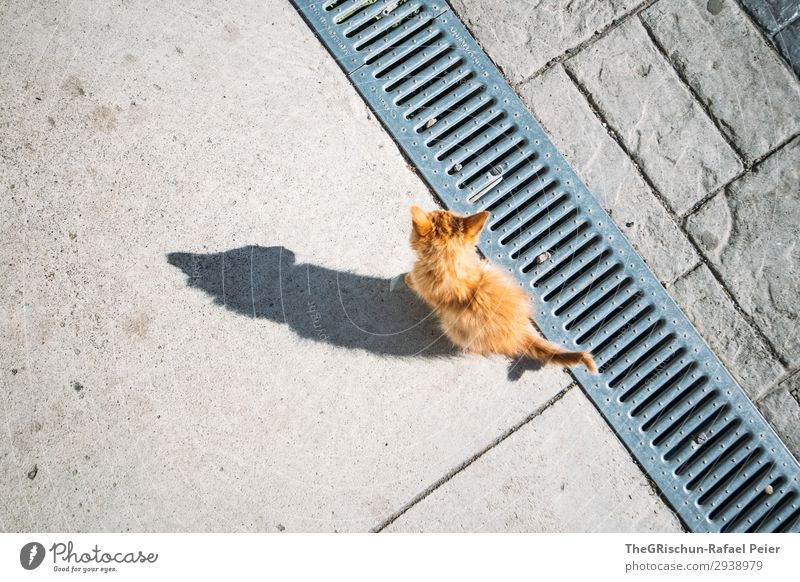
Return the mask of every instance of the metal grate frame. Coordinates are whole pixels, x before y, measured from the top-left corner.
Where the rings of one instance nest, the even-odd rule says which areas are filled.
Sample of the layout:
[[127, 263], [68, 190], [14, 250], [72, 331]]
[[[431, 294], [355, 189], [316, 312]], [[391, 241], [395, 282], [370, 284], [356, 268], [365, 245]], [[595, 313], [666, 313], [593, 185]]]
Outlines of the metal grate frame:
[[583, 388], [691, 531], [800, 531], [800, 466], [562, 156], [485, 53], [445, 3], [433, 0], [293, 0], [295, 5], [444, 204], [463, 215], [489, 209], [491, 216], [478, 248], [495, 263], [509, 270], [537, 300], [537, 323], [546, 337], [571, 349], [592, 351], [601, 372], [595, 377], [581, 368], [573, 371]]

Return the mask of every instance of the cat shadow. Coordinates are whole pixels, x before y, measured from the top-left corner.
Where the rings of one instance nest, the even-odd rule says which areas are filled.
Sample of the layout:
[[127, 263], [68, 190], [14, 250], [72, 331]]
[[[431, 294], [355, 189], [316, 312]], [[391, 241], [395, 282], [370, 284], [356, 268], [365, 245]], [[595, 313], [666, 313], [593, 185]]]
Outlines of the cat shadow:
[[460, 353], [441, 332], [434, 314], [404, 284], [401, 277], [396, 280], [365, 276], [309, 264], [297, 264], [293, 252], [281, 246], [246, 246], [218, 253], [198, 253], [174, 252], [167, 255], [168, 262], [186, 274], [188, 287], [200, 289], [213, 298], [214, 303], [245, 317], [258, 318], [286, 324], [300, 337], [337, 346], [393, 356], [439, 357], [452, 356]]
[[507, 379], [514, 382], [519, 380], [523, 376], [526, 371], [536, 371], [540, 370], [545, 366], [544, 362], [531, 359], [527, 357], [519, 357], [511, 360], [507, 372]]

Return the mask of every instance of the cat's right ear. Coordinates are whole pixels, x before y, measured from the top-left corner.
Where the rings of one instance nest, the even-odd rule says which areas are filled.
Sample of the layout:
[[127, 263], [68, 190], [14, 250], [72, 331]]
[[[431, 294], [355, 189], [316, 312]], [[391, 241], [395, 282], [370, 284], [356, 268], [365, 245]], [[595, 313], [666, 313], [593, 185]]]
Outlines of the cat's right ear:
[[433, 228], [432, 223], [426, 212], [416, 206], [412, 206], [411, 209], [413, 227], [416, 233], [420, 236], [427, 236]]
[[485, 211], [465, 217], [463, 220], [466, 233], [470, 236], [477, 237], [483, 228], [490, 214], [488, 211]]

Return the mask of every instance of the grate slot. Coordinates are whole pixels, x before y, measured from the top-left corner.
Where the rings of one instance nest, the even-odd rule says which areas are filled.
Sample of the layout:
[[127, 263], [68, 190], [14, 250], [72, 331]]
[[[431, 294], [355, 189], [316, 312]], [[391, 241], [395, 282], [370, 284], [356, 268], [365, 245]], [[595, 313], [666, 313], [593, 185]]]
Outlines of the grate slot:
[[[425, 63], [420, 65], [416, 71], [411, 76], [404, 79], [399, 83], [393, 87], [392, 101], [396, 104], [408, 95], [413, 95], [431, 83], [434, 83], [448, 72], [462, 63], [461, 58], [450, 49], [448, 49], [436, 55], [431, 59]], [[443, 100], [446, 96], [442, 94], [436, 101]]]
[[776, 533], [784, 533], [790, 531], [797, 531], [797, 526], [800, 525], [800, 508], [798, 508], [779, 526], [772, 530]]
[[[427, 139], [425, 146], [430, 147], [439, 146], [440, 151], [447, 146], [440, 143], [470, 121], [494, 105], [493, 99], [486, 98], [482, 93], [486, 90], [482, 84], [474, 87], [470, 87], [461, 94], [455, 96], [445, 104], [439, 105], [439, 110], [429, 113], [427, 120], [436, 119], [433, 129]], [[422, 134], [426, 126], [422, 125], [416, 130]], [[447, 117], [460, 111], [452, 120]]]
[[712, 457], [715, 452], [724, 451], [726, 447], [731, 445], [738, 438], [738, 433], [734, 433], [735, 429], [741, 426], [741, 419], [735, 418], [720, 429], [716, 431], [712, 427], [705, 431], [706, 439], [702, 441], [695, 438], [696, 447], [689, 457], [678, 466], [675, 471], [677, 475], [688, 474], [691, 478], [692, 474], [690, 470], [693, 466], [699, 463], [708, 463], [708, 459]]
[[[719, 453], [714, 459], [704, 460], [705, 467], [692, 477], [686, 486], [690, 490], [696, 489], [701, 492], [720, 480], [719, 473], [728, 467], [746, 462], [751, 454], [752, 446], [752, 435], [748, 433], [740, 434], [740, 431], [735, 431], [730, 442], [721, 443]], [[744, 447], [745, 453], [736, 457]], [[734, 473], [738, 470], [738, 466], [733, 466]]]
[[[602, 331], [603, 338], [598, 338], [602, 342], [598, 346], [606, 342], [611, 342], [616, 336], [610, 325], [616, 321], [617, 317], [623, 316], [623, 323], [619, 324], [617, 329], [635, 322], [654, 310], [651, 306], [641, 302], [637, 305], [633, 304], [642, 297], [641, 292], [632, 291], [621, 298], [615, 297], [613, 301], [609, 301], [603, 310], [591, 317], [594, 324], [576, 339], [575, 343], [579, 345], [585, 344], [597, 333]], [[578, 328], [575, 333], [579, 333], [583, 330]], [[626, 310], [630, 313], [625, 314]]]
[[[621, 357], [634, 348], [641, 342], [647, 341], [654, 327], [653, 320], [649, 316], [655, 311], [655, 307], [646, 302], [641, 302], [632, 309], [630, 313], [620, 312], [621, 317], [619, 321], [615, 321], [615, 327], [610, 326], [602, 330], [602, 337], [597, 337], [594, 342], [590, 342], [584, 346], [596, 356], [599, 356], [610, 347], [617, 349], [614, 353]], [[628, 341], [627, 345], [622, 341], [637, 335], [632, 341]], [[625, 347], [620, 349], [620, 343]], [[648, 327], [642, 331], [643, 326]], [[642, 321], [645, 317], [649, 319]]]
[[664, 324], [663, 320], [653, 320], [648, 313], [644, 313], [642, 318], [637, 317], [634, 322], [626, 322], [610, 337], [608, 342], [604, 341], [596, 347], [591, 348], [597, 360], [601, 362], [600, 367], [605, 372], [630, 353], [651, 341], [655, 333], [662, 328]]
[[[515, 176], [513, 181], [507, 181], [507, 186], [498, 190], [495, 196], [485, 199], [485, 203], [484, 210], [493, 211], [504, 204], [508, 208], [512, 207], [516, 201], [517, 196], [524, 199], [531, 194], [531, 190], [527, 189], [523, 194], [521, 190], [536, 180], [542, 178], [548, 171], [549, 167], [541, 164], [534, 166], [531, 162], [527, 167], [523, 167]], [[534, 152], [529, 154], [530, 162], [536, 161], [538, 155]]]
[[569, 268], [563, 269], [559, 276], [562, 282], [558, 282], [553, 286], [543, 286], [544, 300], [548, 301], [575, 282], [586, 273], [599, 267], [601, 262], [607, 263], [603, 261], [613, 254], [609, 248], [595, 247], [593, 253], [589, 253], [590, 256], [573, 261]]
[[434, 157], [438, 160], [443, 162], [448, 165], [453, 165], [459, 161], [455, 154], [460, 150], [464, 149], [471, 140], [480, 139], [479, 134], [488, 128], [491, 128], [493, 123], [500, 120], [503, 116], [503, 112], [490, 108], [484, 108], [479, 115], [475, 116], [471, 123], [467, 123], [463, 124], [452, 134], [452, 138], [446, 143], [440, 145], [439, 150]]
[[512, 127], [502, 135], [500, 140], [493, 144], [494, 155], [491, 159], [487, 156], [483, 160], [480, 156], [471, 162], [469, 170], [464, 170], [465, 177], [458, 184], [458, 188], [468, 188], [473, 191], [477, 186], [476, 182], [482, 177], [489, 181], [493, 180], [497, 177], [502, 176], [502, 167], [508, 163], [508, 159], [521, 151], [520, 149], [526, 145], [524, 138], [514, 134], [516, 130]]
[[584, 326], [592, 325], [596, 322], [604, 320], [621, 302], [627, 301], [628, 296], [636, 295], [638, 299], [643, 293], [632, 285], [633, 281], [631, 277], [625, 277], [609, 288], [601, 289], [600, 293], [590, 294], [590, 300], [584, 302], [582, 310], [570, 316], [565, 323], [565, 329], [575, 334], [580, 333], [584, 330]]
[[713, 427], [718, 425], [727, 421], [730, 410], [729, 405], [723, 404], [712, 414], [698, 421], [695, 425], [687, 423], [684, 428], [678, 431], [682, 436], [676, 444], [668, 443], [664, 446], [670, 447], [664, 455], [664, 460], [680, 462], [681, 454], [691, 451], [699, 436], [713, 430]]
[[[634, 416], [648, 417], [642, 413], [653, 407], [663, 407], [664, 400], [671, 398], [675, 391], [681, 391], [680, 387], [685, 380], [694, 380], [695, 374], [689, 374], [696, 367], [693, 361], [687, 364], [680, 362], [673, 366], [665, 366], [663, 373], [656, 376], [647, 389], [647, 394], [640, 396], [644, 399], [638, 404], [638, 398], [631, 399], [631, 405], [635, 407], [630, 412]], [[637, 384], [622, 395], [621, 400], [626, 401], [646, 386]], [[655, 379], [664, 376], [663, 382], [659, 384]]]
[[[452, 51], [452, 47], [442, 40], [429, 45], [409, 46], [405, 53], [385, 62], [378, 64], [375, 73], [375, 79], [384, 79], [388, 81], [384, 88], [389, 94], [410, 78], [427, 68], [433, 66], [439, 59]], [[438, 30], [433, 35], [425, 39], [434, 40], [443, 37]], [[450, 53], [450, 58], [454, 60], [458, 57]]]
[[[575, 228], [545, 251], [551, 256], [540, 262], [539, 257], [535, 257], [532, 261], [525, 264], [522, 269], [522, 273], [528, 273], [538, 266], [552, 267], [547, 271], [532, 281], [533, 288], [541, 287], [553, 276], [560, 273], [563, 269], [569, 266], [575, 258], [598, 243], [600, 238], [587, 231], [589, 227], [588, 223], [582, 222]], [[583, 237], [583, 241], [575, 240]], [[575, 244], [579, 245], [576, 250]], [[542, 285], [538, 284], [541, 280]]]
[[[748, 445], [745, 445], [745, 451], [741, 453], [740, 462], [731, 462], [730, 469], [714, 481], [712, 481], [706, 491], [699, 497], [698, 502], [701, 505], [709, 504], [714, 508], [717, 504], [714, 499], [722, 498], [730, 492], [731, 488], [736, 488], [738, 483], [745, 479], [749, 479], [753, 472], [758, 470], [758, 466], [764, 463], [762, 458], [764, 451], [761, 447]], [[713, 520], [717, 516], [709, 514], [709, 518]], [[713, 472], [710, 477], [717, 476]]]
[[[619, 389], [623, 394], [627, 394], [630, 390], [631, 385], [638, 386], [642, 386], [652, 381], [660, 375], [664, 370], [677, 361], [680, 365], [684, 363], [688, 350], [676, 341], [662, 354], [645, 363], [627, 378], [623, 379], [619, 386], [613, 386]], [[633, 416], [634, 409], [630, 412]]]
[[[490, 199], [495, 198], [497, 194], [501, 189], [502, 184], [518, 181], [525, 165], [530, 163], [536, 158], [536, 154], [528, 149], [529, 144], [525, 140], [521, 140], [499, 161], [494, 163], [492, 170], [499, 172], [496, 178], [494, 172], [490, 172], [492, 175], [491, 181], [497, 180], [492, 187], [487, 189], [484, 185], [479, 192], [474, 192], [474, 187], [470, 187], [471, 192], [468, 197], [469, 203], [476, 203], [480, 200], [488, 196]], [[486, 180], [490, 180], [489, 175]]]
[[449, 150], [437, 154], [437, 159], [448, 158], [444, 161], [448, 165], [447, 173], [451, 175], [456, 173], [465, 174], [467, 170], [463, 167], [485, 153], [515, 130], [501, 121], [504, 116], [501, 112], [490, 112], [490, 120], [474, 124], [462, 139], [452, 144]]
[[[415, 3], [410, 5], [404, 5], [397, 12], [395, 21], [383, 19], [379, 25], [371, 33], [357, 35], [357, 40], [354, 45], [356, 51], [365, 51], [365, 63], [370, 64], [387, 52], [399, 46], [407, 39], [420, 29], [432, 23], [435, 18], [432, 14], [425, 12], [424, 8]], [[380, 41], [380, 45], [374, 46]]]
[[[558, 316], [565, 314], [580, 301], [582, 308], [592, 304], [593, 293], [605, 293], [607, 289], [612, 288], [621, 281], [625, 281], [621, 277], [622, 266], [618, 264], [614, 264], [611, 268], [591, 280], [581, 289], [574, 295], [554, 310], [554, 314]], [[612, 278], [617, 281], [607, 281]]]
[[[495, 231], [516, 217], [518, 225], [527, 221], [532, 213], [538, 212], [536, 208], [529, 208], [535, 203], [539, 201], [543, 195], [552, 190], [557, 183], [556, 181], [543, 179], [549, 169], [545, 166], [539, 166], [521, 177], [518, 184], [505, 190], [497, 200], [489, 205], [487, 209], [494, 210], [505, 201], [507, 210], [490, 224], [490, 230]], [[514, 196], [521, 190], [536, 180], [540, 181], [535, 189], [528, 188], [524, 194], [520, 196], [519, 200]], [[514, 203], [519, 203], [515, 207]], [[540, 204], [537, 208], [541, 208]]]
[[415, 32], [413, 36], [408, 39], [409, 42], [393, 48], [382, 55], [374, 57], [375, 71], [374, 75], [376, 79], [382, 79], [397, 68], [404, 67], [407, 62], [427, 49], [440, 48], [442, 44], [432, 42], [444, 37], [443, 32], [435, 28], [424, 28]]
[[[511, 253], [512, 258], [517, 259], [529, 252], [546, 239], [556, 234], [558, 229], [571, 220], [575, 219], [579, 213], [578, 209], [568, 204], [569, 196], [559, 195], [552, 203], [510, 233], [501, 238], [500, 245], [507, 245], [518, 238], [523, 240], [514, 243], [514, 246], [523, 245]], [[552, 182], [545, 185], [537, 194], [542, 195], [549, 194], [559, 183]], [[535, 224], [539, 230], [534, 228]]]
[[[400, 92], [396, 102], [397, 105], [406, 105], [407, 108], [405, 114], [408, 119], [413, 119], [421, 113], [427, 112], [444, 99], [452, 95], [455, 90], [468, 81], [472, 81], [472, 86], [478, 86], [474, 79], [474, 74], [470, 71], [464, 71], [458, 68], [462, 63], [462, 59], [454, 59], [439, 74], [433, 73], [423, 78], [423, 82], [407, 92]], [[434, 87], [438, 82], [440, 86]]]
[[[292, 0], [443, 205], [464, 215], [487, 209], [491, 214], [478, 246], [481, 253], [509, 272], [536, 298], [536, 323], [548, 339], [568, 348], [594, 351], [600, 370], [596, 376], [576, 367], [575, 378], [692, 531], [800, 531], [800, 466], [695, 330], [500, 73], [446, 3], [439, 0]], [[765, 500], [755, 488], [745, 490], [722, 510], [718, 509], [756, 470], [768, 465], [780, 468], [780, 474], [764, 474], [771, 484], [781, 482], [781, 492]]]
[[[655, 436], [652, 440], [654, 447], [659, 447], [676, 432], [686, 431], [687, 424], [693, 417], [697, 423], [702, 421], [703, 417], [702, 414], [707, 408], [711, 407], [711, 412], [715, 413], [726, 405], [724, 405], [714, 399], [720, 394], [716, 391], [712, 391], [706, 395], [694, 404], [685, 403], [681, 408], [685, 409], [681, 415], [676, 418], [673, 414], [667, 418], [663, 418], [658, 422], [654, 423], [652, 430]], [[675, 411], [676, 415], [682, 411]]]
[[[387, 16], [396, 22], [396, 17], [390, 16], [391, 12], [387, 14], [383, 13], [388, 0], [384, 0], [378, 5], [379, 0], [364, 0], [364, 2], [348, 10], [342, 12], [339, 16], [334, 19], [334, 22], [338, 24], [345, 24], [345, 37], [351, 38], [375, 24]], [[370, 6], [375, 6], [370, 11]], [[352, 23], [346, 23], [352, 19]]]
[[[721, 530], [724, 534], [738, 529], [740, 532], [744, 533], [743, 528], [752, 528], [755, 523], [759, 523], [770, 511], [777, 499], [766, 493], [765, 488], [760, 489], [762, 490], [756, 492], [752, 499], [739, 510]], [[773, 489], [773, 491], [778, 491], [788, 482], [784, 476], [780, 476], [769, 484]]]
[[780, 527], [786, 524], [787, 520], [793, 511], [800, 511], [800, 504], [798, 504], [798, 493], [795, 491], [784, 492], [786, 488], [779, 491], [783, 496], [775, 505], [771, 511], [764, 515], [762, 519], [758, 522], [754, 523], [752, 527], [747, 530], [748, 533], [761, 533], [778, 531]]
[[646, 419], [642, 426], [642, 430], [649, 431], [660, 421], [666, 417], [676, 414], [681, 414], [681, 408], [692, 406], [691, 398], [696, 390], [708, 384], [708, 379], [705, 375], [695, 379], [690, 375], [691, 382], [686, 386], [681, 383], [677, 385], [676, 389], [665, 395], [665, 398], [661, 399], [654, 403], [648, 411], [641, 414], [642, 419]]
[[647, 350], [646, 344], [643, 344], [636, 349], [630, 352], [624, 361], [628, 365], [621, 371], [616, 374], [608, 383], [610, 388], [616, 388], [623, 382], [631, 377], [635, 377], [635, 373], [641, 373], [641, 370], [646, 369], [648, 364], [656, 366], [662, 362], [666, 357], [663, 353], [668, 353], [670, 348], [676, 349], [675, 335], [669, 334]]
[[[764, 487], [770, 480], [769, 474], [774, 465], [770, 462], [762, 462], [756, 461], [753, 465], [761, 465], [751, 471], [746, 470], [739, 474], [735, 475], [731, 482], [726, 485], [723, 491], [721, 486], [715, 490], [713, 494], [707, 494], [705, 499], [713, 508], [709, 515], [710, 519], [715, 520], [721, 517], [732, 504], [742, 498], [747, 502], [752, 495], [756, 495], [757, 490]], [[737, 481], [742, 482], [731, 491]]]

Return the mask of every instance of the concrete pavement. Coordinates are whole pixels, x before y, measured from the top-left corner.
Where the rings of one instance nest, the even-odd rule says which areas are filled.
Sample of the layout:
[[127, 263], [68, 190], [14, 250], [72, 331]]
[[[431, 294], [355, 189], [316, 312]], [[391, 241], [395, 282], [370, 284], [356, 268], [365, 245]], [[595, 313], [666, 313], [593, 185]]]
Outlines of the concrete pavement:
[[[393, 528], [463, 530], [680, 531], [678, 522], [566, 372], [552, 367], [517, 374], [504, 359], [458, 355], [442, 341], [428, 313], [404, 290], [389, 292], [390, 279], [410, 268], [408, 205], [434, 206], [429, 193], [288, 1], [235, 2], [6, 5], [0, 13], [0, 152], [2, 293], [0, 487], [0, 530], [11, 531], [368, 531], [393, 521]], [[587, 505], [588, 480], [605, 483]]]

